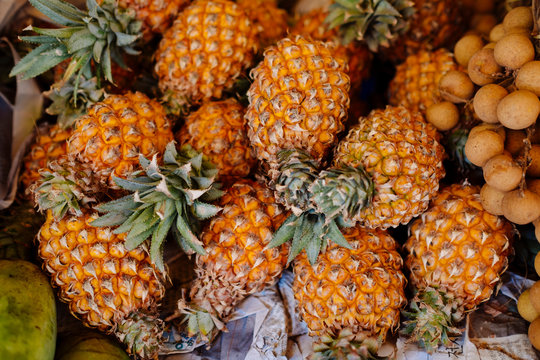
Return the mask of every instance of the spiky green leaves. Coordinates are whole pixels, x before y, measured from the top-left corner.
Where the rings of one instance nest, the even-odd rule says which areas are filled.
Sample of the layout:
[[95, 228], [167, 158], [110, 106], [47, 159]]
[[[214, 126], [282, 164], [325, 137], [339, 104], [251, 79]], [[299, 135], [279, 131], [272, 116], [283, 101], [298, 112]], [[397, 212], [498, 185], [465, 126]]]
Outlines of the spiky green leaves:
[[43, 93], [53, 102], [45, 111], [51, 115], [57, 115], [57, 122], [63, 128], [72, 127], [76, 119], [85, 113], [90, 106], [104, 99], [105, 93], [104, 89], [98, 88], [97, 79], [94, 78], [87, 80], [81, 77], [81, 81], [77, 84], [77, 78], [70, 78], [68, 81], [52, 85], [49, 91]]
[[160, 345], [162, 342], [162, 336], [164, 328], [164, 322], [155, 315], [142, 312], [133, 312], [125, 319], [120, 320], [115, 332], [115, 334], [120, 341], [126, 345], [128, 353], [142, 359], [157, 359]]
[[326, 335], [320, 336], [313, 346], [314, 353], [312, 357], [313, 360], [338, 360], [345, 359], [368, 360], [381, 360], [386, 358], [377, 356], [377, 353], [380, 346], [380, 342], [376, 338], [366, 337], [361, 334], [354, 334], [348, 329], [344, 329], [336, 336]]
[[459, 322], [463, 317], [463, 309], [456, 301], [443, 292], [431, 286], [417, 292], [409, 305], [409, 311], [403, 311], [404, 316], [409, 319], [405, 324], [404, 333], [411, 336], [411, 339], [416, 342], [429, 353], [433, 353], [441, 343], [447, 346], [451, 345], [452, 337], [460, 336], [463, 331], [453, 326], [454, 322]]
[[327, 219], [330, 220], [340, 217], [347, 223], [354, 224], [356, 216], [362, 209], [370, 204], [375, 191], [373, 182], [365, 170], [360, 166], [354, 168], [346, 165], [346, 167], [334, 168], [321, 172], [318, 179], [314, 182], [310, 189], [312, 201], [316, 209], [320, 213], [325, 214]]
[[327, 19], [330, 29], [339, 25], [342, 41], [346, 44], [354, 40], [364, 41], [368, 46], [370, 50], [376, 52], [380, 46], [385, 47], [390, 47], [397, 37], [408, 30], [408, 21], [415, 12], [414, 2], [409, 0], [335, 0], [331, 6]]
[[55, 161], [49, 162], [46, 168], [40, 171], [41, 178], [32, 185], [29, 189], [35, 203], [41, 212], [51, 210], [55, 219], [59, 220], [68, 212], [73, 215], [82, 216], [81, 208], [97, 200], [94, 196], [102, 190], [100, 183], [95, 179], [94, 174], [89, 167], [77, 162], [73, 162], [64, 156]]
[[274, 185], [275, 190], [276, 200], [298, 216], [309, 208], [310, 204], [310, 195], [309, 188], [318, 176], [318, 168], [320, 164], [304, 151], [296, 150], [284, 150], [277, 153], [279, 166], [277, 178]]
[[54, 29], [32, 27], [26, 28], [37, 33], [38, 35], [20, 37], [24, 41], [39, 45], [27, 55], [12, 69], [10, 76], [21, 75], [25, 79], [32, 78], [41, 74], [67, 59], [72, 59], [64, 75], [64, 80], [69, 79], [74, 73], [89, 79], [97, 75], [98, 79], [104, 78], [113, 83], [111, 67], [112, 61], [124, 67], [121, 51], [134, 55], [139, 53], [132, 47], [140, 37], [141, 21], [136, 21], [133, 13], [120, 9], [113, 0], [105, 0], [100, 7], [95, 0], [86, 0], [87, 11], [82, 11], [70, 4], [61, 0], [29, 0], [32, 5], [55, 23], [62, 27]]
[[205, 254], [202, 243], [195, 234], [199, 232], [200, 222], [217, 214], [222, 209], [209, 203], [219, 198], [222, 194], [214, 182], [218, 172], [217, 168], [187, 144], [177, 152], [173, 141], [167, 145], [163, 158], [163, 166], [158, 166], [156, 156], [150, 161], [141, 155], [139, 159], [142, 170], [135, 172], [131, 179], [114, 178], [117, 186], [132, 193], [117, 200], [98, 205], [95, 209], [105, 214], [92, 222], [93, 227], [118, 226], [113, 232], [118, 233], [127, 233], [125, 246], [130, 250], [135, 248], [147, 239], [151, 239], [150, 254], [152, 260], [159, 270], [164, 271], [162, 251], [165, 238], [170, 230], [185, 252]]

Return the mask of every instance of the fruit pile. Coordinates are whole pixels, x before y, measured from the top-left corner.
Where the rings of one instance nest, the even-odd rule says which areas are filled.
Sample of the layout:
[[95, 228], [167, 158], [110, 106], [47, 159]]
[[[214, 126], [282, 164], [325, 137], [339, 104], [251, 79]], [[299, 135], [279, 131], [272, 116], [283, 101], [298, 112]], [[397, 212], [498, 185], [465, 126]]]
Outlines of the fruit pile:
[[[29, 0], [55, 27], [30, 27], [16, 44], [29, 43], [34, 47], [11, 69], [11, 76], [47, 82], [48, 106], [24, 160], [17, 203], [10, 210], [0, 240], [0, 260], [0, 272], [0, 282], [9, 283], [9, 292], [24, 291], [25, 280], [45, 286], [42, 273], [12, 264], [37, 256], [58, 297], [83, 324], [114, 336], [133, 358], [156, 359], [163, 350], [165, 328], [172, 326], [201, 342], [211, 344], [244, 298], [275, 284], [288, 266], [294, 271], [293, 289], [298, 313], [315, 339], [314, 359], [372, 359], [397, 330], [430, 353], [449, 345], [463, 333], [462, 319], [492, 297], [511, 262], [518, 231], [515, 225], [534, 223], [540, 240], [540, 138], [536, 133], [536, 120], [540, 113], [539, 2], [499, 1], [347, 0], [329, 1], [305, 12], [301, 0], [288, 13], [276, 0], [100, 0], [87, 0], [84, 10], [62, 0]], [[169, 314], [159, 310], [174, 277], [168, 266], [169, 252], [191, 255], [196, 277]], [[27, 324], [48, 325], [51, 335], [42, 340], [42, 358], [53, 359], [56, 329], [50, 295], [40, 316]], [[5, 347], [0, 341], [0, 351], [23, 358], [26, 344]], [[95, 338], [91, 336], [60, 346], [83, 351]], [[15, 329], [28, 316], [14, 313], [0, 320]], [[22, 299], [8, 298], [18, 310], [28, 306]], [[36, 250], [26, 241], [16, 241], [36, 237]], [[473, 175], [480, 166], [484, 178]], [[45, 218], [34, 216], [30, 206]]]

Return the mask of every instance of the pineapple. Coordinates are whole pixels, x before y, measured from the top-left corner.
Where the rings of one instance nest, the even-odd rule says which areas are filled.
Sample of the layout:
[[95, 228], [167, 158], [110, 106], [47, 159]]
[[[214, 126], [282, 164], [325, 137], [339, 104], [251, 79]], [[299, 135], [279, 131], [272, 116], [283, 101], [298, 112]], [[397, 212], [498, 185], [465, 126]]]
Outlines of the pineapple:
[[98, 215], [85, 209], [80, 216], [69, 215], [57, 221], [51, 210], [47, 212], [47, 220], [38, 232], [39, 256], [43, 259], [45, 270], [51, 274], [53, 284], [59, 288], [60, 299], [68, 303], [71, 311], [74, 315], [81, 318], [86, 325], [108, 332], [114, 332], [120, 340], [125, 340], [129, 352], [146, 359], [156, 357], [163, 324], [156, 315], [156, 306], [164, 294], [164, 274], [159, 272], [151, 263], [148, 251], [144, 244], [128, 252], [125, 245], [126, 234], [116, 234], [109, 228], [95, 228], [90, 224]]
[[443, 189], [432, 201], [428, 210], [410, 226], [408, 239], [405, 245], [407, 252], [406, 266], [410, 272], [409, 281], [417, 292], [410, 305], [409, 320], [406, 331], [412, 335], [412, 339], [431, 352], [441, 343], [448, 346], [452, 335], [459, 335], [459, 330], [453, 326], [464, 317], [465, 313], [473, 310], [481, 303], [489, 299], [507, 266], [508, 258], [512, 251], [511, 242], [513, 231], [511, 224], [502, 218], [489, 214], [481, 205], [478, 187], [466, 183], [451, 185]]
[[70, 128], [64, 129], [58, 125], [51, 125], [44, 123], [37, 128], [37, 133], [36, 138], [32, 144], [29, 151], [23, 159], [24, 169], [20, 179], [25, 189], [29, 189], [31, 185], [40, 179], [39, 171], [47, 166], [47, 162], [57, 159], [62, 156], [67, 154], [67, 140], [71, 135], [72, 131]]
[[174, 138], [163, 107], [157, 101], [152, 100], [142, 93], [137, 92], [120, 95], [111, 95], [101, 102], [95, 104], [89, 109], [87, 114], [77, 120], [74, 131], [68, 142], [68, 156], [75, 161], [91, 164], [92, 169], [102, 182], [114, 189], [118, 188], [113, 180], [115, 176], [124, 178], [138, 167], [139, 154], [149, 157], [155, 154], [162, 154], [167, 144]]
[[328, 11], [323, 9], [315, 9], [299, 17], [291, 31], [291, 35], [299, 35], [316, 40], [325, 42], [332, 41], [337, 44], [336, 50], [334, 56], [342, 61], [348, 62], [349, 67], [348, 74], [350, 77], [351, 86], [353, 91], [359, 90], [363, 80], [368, 77], [370, 69], [371, 59], [371, 53], [364, 45], [357, 42], [352, 42], [345, 46], [340, 44], [338, 31], [336, 28], [330, 29], [325, 21], [328, 16]]
[[402, 105], [412, 111], [419, 111], [424, 114], [429, 106], [442, 101], [439, 91], [439, 83], [441, 78], [448, 72], [452, 70], [458, 70], [458, 66], [454, 59], [453, 54], [443, 48], [433, 52], [424, 50], [419, 51], [412, 55], [408, 56], [404, 63], [397, 66], [396, 70], [396, 74], [390, 85], [389, 94], [389, 102], [393, 105]]
[[232, 312], [237, 304], [249, 295], [260, 291], [276, 282], [286, 265], [287, 253], [287, 246], [270, 249], [266, 248], [272, 237], [273, 232], [285, 217], [276, 203], [271, 191], [264, 186], [251, 180], [243, 179], [232, 185], [221, 199], [220, 204], [223, 208], [223, 212], [212, 220], [201, 236], [206, 251], [206, 255], [196, 255], [196, 269], [197, 277], [190, 291], [191, 303], [187, 304], [183, 298], [178, 301], [178, 312], [175, 316], [187, 314], [189, 335], [199, 334], [204, 340], [210, 340], [218, 330], [225, 328], [222, 323]]
[[300, 314], [307, 325], [311, 335], [320, 337], [320, 343], [315, 346], [315, 358], [328, 359], [372, 359], [368, 355], [374, 356], [379, 346], [384, 342], [389, 331], [393, 331], [399, 326], [400, 310], [406, 303], [404, 292], [406, 280], [401, 271], [403, 261], [398, 252], [396, 242], [386, 231], [378, 229], [369, 230], [358, 227], [344, 228], [343, 233], [351, 248], [343, 248], [334, 243], [329, 245], [324, 253], [318, 256], [316, 263], [312, 266], [306, 253], [302, 252], [295, 260], [293, 290]]
[[191, 102], [198, 103], [204, 100], [221, 98], [223, 91], [230, 89], [234, 85], [234, 81], [252, 64], [257, 45], [258, 30], [250, 21], [242, 7], [229, 0], [196, 0], [179, 15], [171, 28], [164, 33], [158, 49], [155, 54], [156, 61], [155, 71], [159, 79], [159, 86], [166, 98], [174, 108]]
[[285, 10], [278, 8], [276, 0], [238, 0], [237, 4], [243, 8], [252, 23], [256, 28], [258, 32], [259, 42], [259, 48], [263, 49], [267, 46], [271, 45], [282, 38], [286, 33], [288, 29], [287, 14]]
[[195, 149], [205, 154], [218, 168], [220, 177], [247, 177], [255, 165], [256, 161], [249, 144], [244, 118], [245, 109], [234, 98], [221, 101], [204, 103], [199, 109], [188, 116], [183, 126], [175, 136], [179, 144], [190, 144]]

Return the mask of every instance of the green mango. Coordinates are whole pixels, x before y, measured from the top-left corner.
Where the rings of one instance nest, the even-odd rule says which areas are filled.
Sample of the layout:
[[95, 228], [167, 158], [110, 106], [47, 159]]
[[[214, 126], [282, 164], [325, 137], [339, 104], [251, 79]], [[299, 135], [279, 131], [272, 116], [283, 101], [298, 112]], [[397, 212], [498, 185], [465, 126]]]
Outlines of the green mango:
[[129, 356], [126, 353], [120, 346], [113, 341], [102, 335], [94, 332], [87, 331], [81, 334], [66, 334], [59, 342], [56, 360], [130, 360]]
[[57, 330], [55, 297], [47, 276], [35, 265], [29, 262], [21, 260], [0, 260], [0, 355], [1, 359], [52, 360], [55, 353]]

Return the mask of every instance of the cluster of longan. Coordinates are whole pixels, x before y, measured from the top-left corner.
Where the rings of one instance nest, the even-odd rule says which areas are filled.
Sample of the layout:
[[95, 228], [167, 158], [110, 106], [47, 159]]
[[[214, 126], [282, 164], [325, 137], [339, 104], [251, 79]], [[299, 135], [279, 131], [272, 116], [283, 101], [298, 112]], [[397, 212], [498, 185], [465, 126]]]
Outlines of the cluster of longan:
[[[530, 322], [528, 333], [529, 339], [531, 343], [536, 349], [540, 350], [540, 281], [536, 281], [532, 287], [521, 293], [517, 303], [517, 308], [519, 313], [526, 321]], [[535, 268], [536, 272], [540, 277], [540, 253], [538, 253], [535, 259]]]
[[493, 214], [500, 215], [517, 224], [535, 223], [537, 238], [540, 238], [540, 157], [540, 137], [536, 129], [536, 121], [540, 113], [540, 61], [535, 61], [536, 52], [531, 35], [534, 22], [531, 7], [517, 7], [508, 12], [502, 23], [493, 27], [489, 34], [489, 42], [486, 44], [481, 36], [476, 34], [467, 34], [457, 42], [454, 51], [455, 59], [466, 71], [451, 71], [441, 79], [439, 86], [441, 94], [446, 101], [438, 104], [427, 111], [427, 118], [431, 121], [459, 121], [459, 112], [455, 104], [466, 103], [474, 109], [474, 114], [483, 123], [471, 129], [465, 147], [465, 155], [470, 162], [482, 168], [486, 183], [483, 187], [481, 193], [482, 204], [487, 211]]

